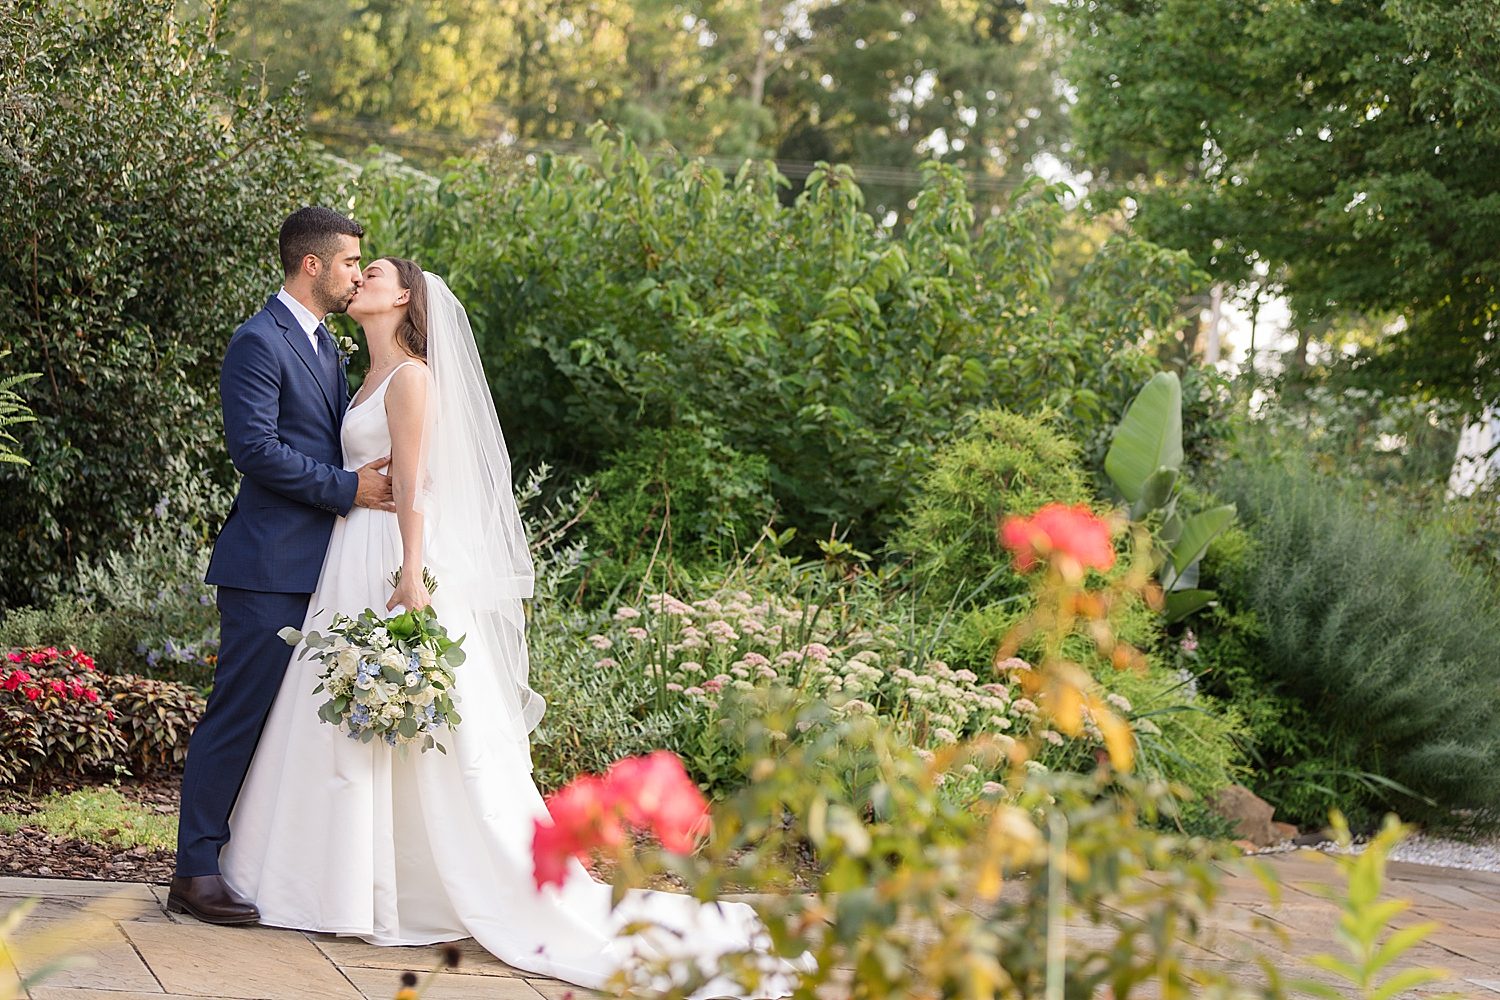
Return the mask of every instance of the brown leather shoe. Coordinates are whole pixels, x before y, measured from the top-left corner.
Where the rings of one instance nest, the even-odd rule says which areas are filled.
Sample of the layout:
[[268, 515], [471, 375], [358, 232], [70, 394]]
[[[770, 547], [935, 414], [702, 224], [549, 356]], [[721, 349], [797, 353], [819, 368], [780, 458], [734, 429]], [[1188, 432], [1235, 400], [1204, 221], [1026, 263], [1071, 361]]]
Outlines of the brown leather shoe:
[[231, 889], [221, 875], [185, 877], [176, 876], [171, 880], [167, 903], [168, 911], [176, 913], [186, 912], [203, 922], [215, 924], [242, 924], [258, 922], [259, 914], [254, 905], [241, 897]]

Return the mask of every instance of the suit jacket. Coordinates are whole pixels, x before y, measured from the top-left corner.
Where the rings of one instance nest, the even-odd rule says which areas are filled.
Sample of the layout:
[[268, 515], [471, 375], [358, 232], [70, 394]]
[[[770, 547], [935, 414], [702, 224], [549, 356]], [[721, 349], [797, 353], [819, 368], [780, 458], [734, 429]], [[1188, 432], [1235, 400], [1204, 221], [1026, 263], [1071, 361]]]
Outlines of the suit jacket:
[[205, 581], [210, 584], [260, 592], [307, 593], [315, 589], [335, 519], [351, 511], [358, 485], [358, 474], [344, 470], [339, 427], [348, 404], [348, 385], [342, 362], [331, 366], [318, 354], [288, 308], [273, 296], [264, 309], [235, 330], [222, 363], [220, 385], [225, 434], [231, 459], [243, 477], [238, 494], [216, 543]]

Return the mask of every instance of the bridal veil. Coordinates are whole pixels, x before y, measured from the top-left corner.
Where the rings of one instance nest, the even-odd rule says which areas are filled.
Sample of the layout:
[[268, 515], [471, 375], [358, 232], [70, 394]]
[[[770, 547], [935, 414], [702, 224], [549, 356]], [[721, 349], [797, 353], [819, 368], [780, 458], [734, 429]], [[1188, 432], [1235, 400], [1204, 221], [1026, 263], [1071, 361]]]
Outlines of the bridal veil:
[[437, 577], [445, 607], [461, 606], [472, 615], [464, 646], [469, 653], [481, 648], [486, 654], [466, 661], [474, 665], [493, 663], [508, 718], [501, 720], [467, 720], [465, 724], [489, 725], [499, 721], [513, 738], [524, 740], [545, 712], [545, 700], [530, 688], [523, 601], [533, 595], [534, 573], [529, 547], [515, 499], [509, 455], [465, 309], [440, 276], [427, 272], [427, 355], [429, 382], [426, 431], [423, 437], [425, 486], [415, 505], [424, 513], [427, 563]]

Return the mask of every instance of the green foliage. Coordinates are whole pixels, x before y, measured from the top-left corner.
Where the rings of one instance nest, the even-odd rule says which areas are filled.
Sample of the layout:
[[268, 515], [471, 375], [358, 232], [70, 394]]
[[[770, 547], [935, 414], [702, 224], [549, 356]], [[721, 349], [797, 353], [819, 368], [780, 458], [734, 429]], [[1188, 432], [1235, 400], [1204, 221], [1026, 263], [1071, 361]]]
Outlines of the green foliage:
[[[1346, 882], [1346, 887], [1316, 886], [1342, 910], [1334, 937], [1344, 948], [1346, 958], [1323, 952], [1306, 960], [1343, 980], [1348, 986], [1340, 990], [1322, 982], [1303, 980], [1287, 984], [1292, 988], [1330, 1000], [1392, 1000], [1416, 988], [1452, 977], [1447, 970], [1411, 966], [1384, 977], [1382, 971], [1443, 926], [1436, 921], [1395, 927], [1393, 921], [1412, 906], [1409, 900], [1381, 900], [1388, 855], [1407, 832], [1395, 816], [1388, 815], [1381, 830], [1359, 855], [1335, 857]], [[1351, 841], [1345, 817], [1336, 812], [1331, 816], [1339, 844], [1347, 851]], [[1442, 999], [1455, 1000], [1457, 994]]]
[[818, 169], [790, 211], [777, 200], [778, 179], [762, 164], [749, 164], [732, 180], [700, 161], [646, 159], [633, 144], [596, 133], [597, 165], [542, 154], [534, 166], [502, 153], [454, 164], [440, 182], [377, 160], [349, 183], [356, 213], [372, 232], [373, 252], [405, 254], [444, 274], [467, 307], [513, 452], [521, 464], [549, 461], [592, 472], [608, 454], [632, 447], [639, 427], [699, 426], [738, 452], [765, 456], [781, 518], [814, 539], [853, 526], [849, 542], [866, 551], [894, 527], [931, 454], [970, 409], [1001, 404], [1021, 412], [1049, 406], [1067, 434], [1090, 441], [1114, 420], [1150, 369], [1137, 342], [1168, 322], [1199, 275], [1184, 258], [1127, 236], [1111, 241], [1083, 271], [1073, 297], [1060, 304], [1051, 296], [1052, 243], [1065, 216], [1058, 189], [1033, 186], [1017, 194], [1007, 210], [977, 224], [962, 181], [949, 167], [934, 168], [901, 237], [878, 232], [846, 168]]
[[[1175, 643], [1168, 643], [1162, 635], [1161, 616], [1142, 603], [1134, 602], [1118, 614], [1112, 624], [1120, 640], [1149, 651], [1144, 670], [1116, 670], [1083, 635], [1074, 637], [1063, 645], [1067, 656], [1084, 667], [1106, 694], [1106, 699], [1135, 732], [1140, 773], [1181, 784], [1192, 791], [1183, 808], [1205, 829], [1217, 828], [1202, 816], [1201, 799], [1245, 777], [1243, 745], [1252, 735], [1238, 708], [1200, 691], [1190, 679]], [[1031, 609], [1022, 602], [1000, 602], [976, 609], [961, 617], [937, 645], [937, 653], [952, 666], [990, 678], [995, 652]], [[1044, 741], [1036, 749], [1037, 759], [1051, 769], [1085, 772], [1095, 766], [1091, 748], [1083, 741], [1065, 741], [1060, 747]], [[1041, 649], [1023, 645], [1021, 654], [1037, 659]]]
[[583, 519], [598, 555], [591, 564], [589, 583], [595, 593], [610, 593], [622, 579], [634, 581], [646, 576], [651, 566], [664, 577], [676, 567], [690, 567], [711, 559], [724, 560], [753, 545], [772, 513], [768, 462], [760, 455], [744, 455], [697, 429], [680, 426], [663, 430], [645, 429], [632, 447], [608, 456], [601, 472], [593, 480], [598, 493]]
[[110, 644], [94, 646], [111, 670], [179, 681], [207, 688], [217, 656], [219, 620], [212, 587], [202, 582], [212, 553], [212, 540], [228, 512], [234, 495], [202, 472], [191, 473], [179, 460], [169, 464], [164, 494], [132, 527], [128, 547], [80, 559], [75, 579], [76, 592], [99, 615]]
[[[16, 387], [31, 379], [38, 378], [40, 373], [29, 373], [0, 378], [0, 462], [23, 465], [29, 465], [28, 461], [12, 449], [17, 440], [7, 428], [18, 424], [34, 422], [35, 418], [30, 409], [15, 391]], [[11, 353], [0, 349], [0, 359]]]
[[65, 793], [54, 793], [38, 800], [34, 810], [24, 813], [0, 813], [0, 832], [13, 833], [24, 826], [58, 836], [80, 839], [122, 848], [144, 846], [159, 849], [176, 849], [177, 816], [160, 814], [127, 798], [111, 785]]
[[169, 458], [226, 473], [217, 406], [218, 355], [233, 329], [257, 308], [278, 279], [274, 238], [283, 215], [306, 202], [318, 175], [302, 144], [296, 97], [267, 101], [254, 80], [238, 81], [214, 25], [174, 19], [172, 0], [115, 0], [86, 4], [20, 0], [0, 17], [0, 221], [0, 346], [21, 370], [41, 373], [23, 392], [37, 419], [18, 433], [18, 449], [32, 468], [0, 463], [0, 603], [12, 606], [38, 601], [60, 587], [77, 557], [123, 546], [137, 513], [159, 497]]
[[1154, 513], [1161, 521], [1154, 534], [1161, 582], [1166, 591], [1165, 610], [1168, 622], [1177, 622], [1208, 605], [1216, 595], [1211, 591], [1196, 589], [1199, 562], [1215, 538], [1235, 520], [1234, 506], [1219, 506], [1185, 517], [1177, 510], [1184, 453], [1182, 442], [1182, 390], [1177, 374], [1167, 371], [1155, 374], [1131, 403], [1117, 429], [1104, 462], [1105, 472], [1121, 495], [1131, 503], [1130, 518], [1138, 523]]
[[[1303, 796], [1348, 793], [1355, 807], [1369, 810], [1383, 798], [1408, 814], [1427, 814], [1429, 799], [1443, 809], [1494, 807], [1498, 802], [1493, 772], [1500, 763], [1500, 693], [1493, 681], [1493, 664], [1500, 655], [1500, 615], [1483, 588], [1456, 567], [1447, 546], [1435, 533], [1412, 534], [1295, 464], [1248, 460], [1227, 466], [1214, 488], [1239, 505], [1253, 546], [1237, 567], [1232, 560], [1216, 570], [1225, 605], [1214, 616], [1226, 647], [1213, 654], [1224, 684], [1253, 694], [1244, 713], [1257, 732], [1273, 736], [1261, 749], [1267, 776], [1283, 783], [1301, 778]], [[1305, 796], [1288, 810], [1304, 822], [1319, 811]], [[1268, 782], [1258, 787], [1280, 807], [1282, 794]]]
[[[693, 856], [657, 856], [638, 866], [621, 866], [619, 886], [666, 867], [706, 901], [749, 889], [779, 957], [808, 957], [795, 997], [818, 997], [852, 972], [859, 996], [871, 998], [1009, 996], [1022, 998], [1154, 995], [1267, 996], [1197, 962], [1194, 946], [1221, 894], [1213, 844], [1155, 830], [1150, 821], [1176, 804], [1165, 788], [1129, 779], [1111, 780], [1103, 768], [1088, 776], [1033, 774], [955, 800], [943, 772], [992, 759], [993, 749], [977, 744], [952, 749], [929, 760], [900, 748], [900, 741], [866, 720], [823, 729], [819, 738], [789, 745], [776, 736], [815, 719], [814, 711], [791, 716], [772, 701], [747, 730], [749, 785], [715, 810], [711, 841]], [[688, 997], [708, 977], [690, 963], [646, 962], [625, 969], [625, 983], [671, 984], [664, 997]], [[758, 963], [749, 955], [730, 955], [719, 966], [746, 992], [756, 992]], [[816, 863], [810, 873], [794, 862], [810, 850]]]
[[1493, 252], [1500, 177], [1490, 166], [1500, 152], [1500, 103], [1495, 98], [1492, 68], [1500, 50], [1500, 9], [1490, 0], [1347, 0], [1337, 3], [1295, 3], [1106, 0], [1064, 8], [1074, 34], [1068, 77], [1079, 88], [1074, 117], [1090, 160], [1105, 170], [1112, 193], [1137, 201], [1132, 223], [1149, 239], [1186, 250], [1219, 280], [1264, 284], [1253, 268], [1270, 266], [1267, 281], [1285, 289], [1305, 339], [1341, 313], [1403, 313], [1408, 324], [1379, 366], [1390, 381], [1412, 391], [1438, 389], [1466, 405], [1498, 398], [1500, 383], [1485, 345], [1491, 335], [1500, 269]]
[[1030, 514], [1047, 502], [1085, 503], [1091, 500], [1076, 446], [1050, 428], [1047, 419], [1026, 417], [1000, 409], [986, 409], [966, 418], [964, 430], [956, 440], [937, 451], [891, 543], [892, 549], [910, 556], [917, 581], [942, 605], [956, 598], [1005, 596], [1027, 589], [1010, 567], [1010, 560], [999, 544], [998, 527], [1005, 517]]
[[185, 684], [128, 675], [104, 675], [102, 686], [114, 715], [113, 723], [122, 731], [127, 744], [126, 756], [136, 773], [145, 774], [158, 768], [179, 765], [185, 760], [191, 731], [206, 708], [206, 699], [198, 690]]
[[482, 135], [509, 133], [524, 143], [579, 143], [587, 127], [600, 118], [617, 124], [646, 146], [665, 139], [686, 152], [866, 163], [908, 170], [879, 172], [865, 184], [877, 216], [908, 217], [916, 164], [933, 155], [991, 178], [988, 202], [1019, 181], [1035, 153], [1059, 149], [1067, 132], [1066, 101], [1054, 84], [1058, 50], [1050, 43], [1045, 5], [1005, 0], [997, 3], [875, 0], [794, 8], [753, 0], [709, 0], [686, 7], [669, 0], [549, 0], [544, 5], [507, 0], [447, 0], [439, 10], [420, 0], [381, 0], [355, 7], [310, 0], [241, 0], [226, 11], [235, 55], [266, 66], [272, 86], [286, 86], [306, 72], [312, 132], [343, 151], [359, 154], [370, 141], [387, 141], [434, 165]]

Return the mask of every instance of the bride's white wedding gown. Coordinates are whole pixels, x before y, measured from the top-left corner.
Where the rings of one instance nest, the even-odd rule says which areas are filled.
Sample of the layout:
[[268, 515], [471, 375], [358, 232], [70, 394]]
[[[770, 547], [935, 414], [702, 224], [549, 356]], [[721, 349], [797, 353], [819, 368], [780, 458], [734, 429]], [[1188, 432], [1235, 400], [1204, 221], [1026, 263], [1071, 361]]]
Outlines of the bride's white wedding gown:
[[[612, 912], [610, 887], [594, 882], [576, 861], [563, 889], [535, 889], [531, 853], [534, 820], [547, 812], [532, 779], [528, 744], [488, 722], [502, 717], [499, 687], [483, 651], [466, 646], [468, 660], [456, 670], [461, 725], [439, 737], [448, 753], [411, 751], [404, 762], [382, 742], [362, 743], [317, 717], [318, 661], [294, 653], [231, 819], [231, 838], [220, 860], [228, 883], [255, 903], [266, 925], [357, 936], [376, 945], [422, 945], [473, 937], [490, 953], [516, 968], [600, 989], [631, 952], [645, 946], [615, 933], [626, 923], [646, 916], [683, 934], [656, 944], [710, 961], [725, 951], [743, 948], [760, 929], [752, 910], [740, 903], [705, 908], [684, 895], [635, 892]], [[357, 507], [336, 524], [303, 632], [327, 626], [334, 612], [355, 616], [369, 607], [383, 614], [402, 550], [396, 514]], [[383, 402], [389, 378], [365, 400], [349, 409], [342, 430], [345, 466], [350, 471], [390, 452], [391, 442]], [[443, 589], [441, 566], [433, 566], [440, 583], [432, 604], [452, 637], [466, 633], [463, 595]], [[738, 992], [732, 985], [718, 981], [703, 996]]]

